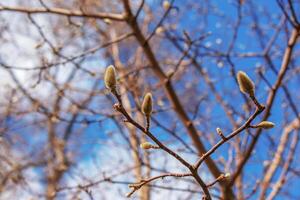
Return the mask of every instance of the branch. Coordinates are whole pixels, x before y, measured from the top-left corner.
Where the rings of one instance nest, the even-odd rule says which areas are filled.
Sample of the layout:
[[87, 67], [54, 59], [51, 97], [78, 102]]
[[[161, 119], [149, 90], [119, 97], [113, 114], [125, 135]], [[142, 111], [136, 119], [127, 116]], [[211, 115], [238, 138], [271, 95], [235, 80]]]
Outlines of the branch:
[[[166, 93], [168, 98], [172, 105], [177, 115], [186, 129], [189, 135], [198, 151], [199, 155], [205, 153], [206, 151], [204, 144], [199, 137], [199, 132], [196, 128], [193, 123], [189, 118], [185, 110], [184, 109], [182, 104], [178, 97], [178, 96], [174, 89], [170, 79], [166, 76], [162, 69], [153, 52], [148, 42], [139, 27], [137, 22], [132, 14], [128, 0], [123, 0], [126, 14], [126, 19], [128, 24], [131, 28], [134, 33], [137, 40], [139, 44], [143, 50], [147, 58], [154, 73], [163, 85], [163, 87]], [[210, 158], [206, 158], [206, 163], [209, 169], [216, 178], [221, 174], [221, 173], [214, 161]]]
[[[206, 200], [211, 200], [210, 194], [208, 188], [204, 182], [200, 177], [197, 172], [197, 169], [196, 169], [190, 164], [176, 153], [170, 149], [162, 143], [148, 130], [131, 118], [131, 117], [124, 108], [123, 105], [121, 97], [117, 92], [116, 90], [115, 90], [110, 91], [114, 94], [118, 101], [118, 102], [119, 103], [114, 105], [115, 110], [121, 113], [126, 118], [125, 122], [131, 123], [134, 126], [140, 130], [153, 140], [159, 147], [175, 158], [185, 166], [189, 169], [192, 174], [192, 175], [199, 184], [201, 187], [204, 193], [204, 195], [203, 199]], [[129, 196], [131, 195], [129, 192]]]
[[[177, 114], [183, 123], [194, 143], [200, 153], [205, 152], [205, 147], [201, 140], [199, 139], [197, 130], [189, 118], [182, 105], [171, 83], [170, 79], [165, 75], [160, 66], [148, 42], [145, 37], [141, 31], [135, 18], [131, 10], [129, 0], [123, 0], [123, 2], [126, 14], [126, 20], [128, 24], [131, 28], [134, 33], [137, 40], [144, 51], [146, 56], [150, 63], [152, 69], [163, 85], [168, 97], [172, 104]], [[185, 160], [183, 163], [181, 159], [182, 164], [185, 162], [185, 166], [189, 168], [193, 175], [195, 179], [201, 187], [204, 193], [203, 199], [211, 200], [210, 194], [205, 184], [199, 176], [196, 170], [188, 163]], [[207, 159], [207, 163], [211, 171], [215, 176], [219, 176], [220, 172], [217, 166], [212, 159]], [[159, 144], [160, 142], [151, 134], [150, 134], [156, 143], [161, 147]], [[173, 157], [179, 156], [173, 152]], [[162, 146], [167, 150], [168, 150], [163, 144]], [[142, 130], [145, 129], [141, 126]], [[151, 133], [146, 131], [145, 131], [147, 133]]]
[[132, 188], [132, 191], [127, 194], [126, 196], [129, 197], [135, 192], [139, 190], [140, 188], [149, 183], [155, 180], [162, 178], [162, 179], [169, 176], [175, 177], [179, 177], [194, 176], [190, 173], [179, 174], [177, 173], [167, 173], [165, 174], [160, 175], [147, 179], [139, 181], [141, 182], [131, 184], [130, 183], [129, 188]]
[[219, 177], [212, 182], [208, 184], [207, 183], [207, 187], [211, 187], [217, 183], [218, 182], [224, 179], [229, 177], [231, 175], [229, 174], [221, 174]]
[[220, 141], [207, 152], [196, 162], [195, 167], [197, 169], [198, 169], [202, 162], [213, 153], [222, 145], [232, 138], [246, 129], [250, 127], [250, 123], [264, 110], [264, 107], [257, 102], [259, 106], [257, 106], [256, 110], [252, 116], [250, 116], [248, 120], [241, 126], [237, 129], [231, 133], [227, 137], [223, 136], [221, 141]]
[[61, 8], [32, 8], [16, 6], [17, 7], [7, 6], [0, 6], [0, 11], [17, 12], [29, 14], [52, 14], [61, 15], [69, 17], [83, 17], [101, 19], [109, 19], [117, 21], [124, 21], [124, 18], [122, 14], [106, 13], [96, 12], [98, 13], [85, 13], [81, 11], [77, 10], [69, 10]]
[[149, 131], [141, 125], [134, 120], [128, 113], [123, 106], [123, 104], [121, 98], [119, 94], [115, 92], [113, 92], [119, 103], [114, 105], [115, 110], [121, 113], [126, 118], [126, 122], [130, 123], [133, 125], [149, 137], [162, 149], [175, 158], [185, 166], [188, 168], [192, 168], [192, 166], [180, 156], [176, 153], [170, 149], [162, 143]]
[[[277, 195], [283, 186], [283, 185], [287, 179], [287, 173], [288, 173], [294, 159], [295, 155], [296, 148], [298, 143], [298, 134], [299, 134], [296, 130], [294, 133], [294, 136], [291, 142], [290, 146], [290, 150], [287, 157], [288, 157], [286, 161], [284, 162], [283, 169], [277, 181], [273, 186], [273, 188], [266, 200], [273, 200]], [[297, 127], [298, 129], [300, 128], [298, 127]]]
[[[282, 84], [282, 81], [288, 69], [288, 66], [290, 62], [293, 50], [299, 36], [299, 30], [295, 29], [293, 29], [292, 33], [289, 40], [288, 45], [286, 48], [281, 66], [277, 79], [270, 92], [267, 101], [266, 106], [266, 110], [262, 120], [263, 121], [267, 120], [271, 112], [271, 109], [278, 90]], [[254, 136], [254, 137], [249, 147], [244, 155], [244, 157], [240, 162], [236, 170], [233, 174], [232, 178], [228, 187], [231, 187], [234, 183], [237, 177], [239, 176], [248, 160], [259, 138], [262, 129], [258, 129]]]
[[262, 179], [261, 188], [261, 192], [259, 198], [261, 200], [265, 199], [265, 195], [270, 184], [270, 182], [273, 177], [283, 158], [283, 153], [288, 143], [289, 136], [292, 131], [296, 129], [299, 129], [300, 126], [299, 119], [297, 118], [284, 129], [280, 139], [280, 142], [278, 146], [277, 150], [274, 155], [274, 157], [267, 170], [266, 170], [264, 178]]

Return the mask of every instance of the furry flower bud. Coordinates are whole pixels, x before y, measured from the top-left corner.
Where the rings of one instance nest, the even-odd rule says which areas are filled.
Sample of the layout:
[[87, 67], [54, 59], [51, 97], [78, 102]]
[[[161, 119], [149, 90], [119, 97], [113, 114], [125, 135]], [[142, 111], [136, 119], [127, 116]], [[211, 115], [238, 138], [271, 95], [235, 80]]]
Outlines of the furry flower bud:
[[222, 130], [218, 127], [217, 126], [216, 130], [219, 135], [222, 135], [223, 134]]
[[146, 150], [149, 149], [153, 148], [155, 146], [153, 145], [152, 144], [148, 142], [143, 142], [145, 143], [141, 143], [140, 146], [141, 148]]
[[104, 79], [105, 84], [108, 89], [115, 90], [116, 88], [117, 81], [116, 80], [116, 76], [115, 67], [112, 65], [111, 65], [107, 67], [105, 72]]
[[159, 35], [160, 34], [164, 32], [164, 28], [161, 26], [160, 26], [156, 29], [155, 33]]
[[246, 94], [249, 94], [250, 96], [254, 96], [255, 88], [255, 86], [253, 82], [248, 76], [245, 72], [241, 71], [240, 70], [237, 74], [237, 78], [240, 90], [242, 92]]
[[142, 105], [142, 111], [146, 116], [150, 116], [152, 112], [152, 95], [151, 93], [147, 93], [144, 98]]
[[110, 19], [106, 18], [105, 17], [104, 22], [107, 24], [111, 24], [112, 22]]
[[256, 125], [256, 128], [260, 128], [267, 129], [273, 128], [275, 125], [275, 124], [269, 121], [263, 121]]
[[167, 10], [169, 9], [171, 5], [169, 1], [167, 0], [165, 0], [163, 3], [163, 7], [166, 11]]

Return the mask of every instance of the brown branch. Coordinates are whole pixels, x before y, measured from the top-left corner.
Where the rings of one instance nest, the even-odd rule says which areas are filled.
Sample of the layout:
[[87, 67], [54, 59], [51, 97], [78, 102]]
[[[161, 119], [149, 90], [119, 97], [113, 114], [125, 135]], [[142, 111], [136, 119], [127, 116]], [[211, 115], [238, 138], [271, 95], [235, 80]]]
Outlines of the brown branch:
[[[151, 68], [160, 81], [163, 85], [163, 86], [168, 98], [172, 105], [176, 113], [182, 122], [192, 140], [200, 155], [206, 152], [205, 147], [203, 143], [198, 136], [199, 132], [189, 118], [183, 107], [183, 106], [178, 97], [173, 87], [170, 79], [165, 75], [160, 66], [150, 46], [145, 37], [141, 31], [131, 11], [128, 1], [124, 0], [124, 5], [126, 12], [126, 18], [127, 22], [133, 31], [138, 42], [143, 49], [146, 56], [151, 65]], [[221, 173], [217, 166], [209, 156], [205, 161], [213, 175], [217, 178]]]
[[139, 181], [141, 182], [131, 184], [130, 183], [129, 188], [132, 188], [132, 191], [127, 194], [126, 196], [129, 197], [135, 192], [137, 191], [145, 185], [155, 180], [162, 178], [162, 179], [166, 177], [179, 177], [194, 176], [190, 173], [186, 173], [182, 174], [176, 173], [168, 173], [160, 175], [147, 179]]
[[215, 145], [207, 152], [196, 162], [195, 167], [197, 169], [205, 159], [213, 153], [222, 145], [232, 138], [246, 129], [249, 128], [250, 124], [264, 109], [264, 107], [263, 106], [260, 110], [257, 106], [257, 108], [253, 115], [251, 115], [247, 121], [241, 126], [237, 129], [231, 133], [230, 132], [229, 136], [225, 137]]
[[77, 10], [71, 10], [60, 8], [34, 8], [15, 6], [16, 7], [8, 6], [0, 6], [0, 11], [16, 12], [28, 14], [52, 14], [61, 15], [69, 17], [83, 17], [88, 18], [105, 19], [109, 19], [117, 21], [124, 21], [124, 18], [122, 14], [106, 13], [96, 12], [98, 13], [85, 13], [81, 11]]
[[124, 108], [123, 105], [121, 97], [117, 92], [118, 91], [114, 90], [111, 92], [114, 94], [117, 99], [119, 103], [114, 105], [115, 110], [123, 114], [126, 119], [126, 121], [124, 122], [130, 123], [140, 130], [149, 137], [162, 149], [169, 154], [175, 158], [190, 170], [193, 176], [197, 182], [198, 182], [202, 189], [204, 193], [204, 195], [203, 199], [207, 200], [211, 200], [211, 197], [208, 189], [206, 185], [203, 181], [198, 174], [196, 169], [190, 164], [176, 153], [170, 149], [158, 140], [154, 135], [141, 125], [131, 118], [131, 117]]
[[[280, 70], [276, 81], [271, 90], [267, 99], [266, 108], [265, 114], [264, 115], [262, 121], [267, 120], [270, 114], [272, 106], [278, 90], [282, 84], [282, 81], [288, 69], [288, 66], [290, 62], [293, 50], [299, 36], [299, 30], [295, 29], [293, 29], [292, 33], [288, 42], [288, 46], [286, 48]], [[240, 162], [235, 172], [233, 173], [232, 178], [228, 187], [231, 187], [234, 183], [237, 177], [239, 176], [248, 160], [259, 138], [262, 129], [258, 129], [254, 136], [254, 137], [245, 154], [243, 158]]]
[[[267, 198], [265, 199], [268, 200], [273, 200], [276, 196], [282, 187], [285, 182], [287, 178], [286, 176], [289, 171], [291, 165], [293, 161], [295, 156], [295, 152], [298, 142], [299, 133], [296, 130], [294, 133], [294, 136], [290, 145], [290, 149], [287, 159], [284, 163], [283, 169], [277, 181], [273, 186], [273, 188], [271, 192]], [[296, 128], [299, 129], [299, 127]]]
[[213, 186], [218, 182], [226, 178], [228, 178], [229, 174], [221, 174], [219, 177], [212, 182], [208, 184], [207, 183], [207, 187], [212, 187]]
[[49, 63], [42, 66], [37, 66], [33, 67], [27, 66], [26, 67], [22, 66], [11, 66], [4, 63], [0, 62], [1, 67], [8, 69], [14, 69], [26, 71], [37, 70], [42, 70], [57, 66], [58, 65], [64, 65], [77, 59], [83, 58], [88, 55], [91, 54], [93, 54], [100, 50], [104, 48], [106, 48], [113, 44], [118, 43], [134, 35], [132, 34], [134, 33], [127, 33], [119, 36], [112, 40], [95, 47], [88, 49], [87, 50], [83, 52], [78, 54], [71, 57], [65, 57], [63, 61], [61, 61], [53, 63]]
[[[128, 0], [123, 0], [123, 2], [126, 14], [126, 20], [128, 24], [131, 28], [134, 33], [136, 38], [140, 45], [144, 49], [145, 54], [149, 61], [152, 69], [156, 75], [164, 85], [163, 85], [168, 97], [172, 104], [177, 114], [183, 123], [194, 143], [198, 150], [200, 154], [205, 152], [205, 146], [201, 141], [198, 136], [198, 132], [186, 113], [171, 83], [170, 79], [165, 75], [160, 66], [148, 42], [145, 37], [141, 31], [131, 10], [130, 5]], [[193, 174], [196, 180], [202, 188], [204, 192], [204, 198], [210, 200], [211, 198], [208, 190], [205, 184], [194, 169], [190, 167], [188, 163], [186, 163], [188, 167]], [[208, 157], [206, 161], [209, 167], [208, 167], [217, 178], [221, 173], [212, 159]], [[156, 143], [159, 142], [157, 139]], [[144, 129], [143, 127], [140, 128]]]
[[119, 94], [115, 92], [113, 92], [119, 103], [114, 105], [115, 110], [121, 113], [126, 118], [126, 122], [129, 123], [131, 123], [133, 125], [149, 137], [162, 149], [175, 158], [185, 166], [189, 169], [193, 167], [186, 161], [176, 153], [170, 149], [162, 143], [149, 131], [133, 119], [132, 118], [128, 113], [123, 106], [123, 104], [121, 98]]
[[299, 120], [297, 117], [293, 122], [288, 125], [283, 131], [282, 135], [280, 139], [280, 142], [276, 151], [273, 159], [265, 173], [265, 175], [262, 181], [261, 186], [261, 192], [259, 198], [261, 200], [265, 199], [265, 195], [272, 179], [277, 169], [283, 158], [283, 153], [287, 145], [290, 133], [294, 130], [299, 128], [300, 127]]

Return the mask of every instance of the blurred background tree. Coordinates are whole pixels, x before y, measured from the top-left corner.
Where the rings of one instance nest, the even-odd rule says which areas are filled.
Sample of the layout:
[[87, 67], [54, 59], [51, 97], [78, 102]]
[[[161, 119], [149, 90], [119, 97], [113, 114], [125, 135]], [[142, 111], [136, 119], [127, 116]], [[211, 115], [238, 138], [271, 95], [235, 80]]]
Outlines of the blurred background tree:
[[[0, 199], [125, 199], [127, 194], [134, 199], [146, 200], [155, 199], [270, 199], [300, 199], [299, 162], [299, 104], [300, 62], [299, 58], [300, 0], [255, 1], [251, 0], [199, 0], [171, 1], [153, 0], [48, 0], [8, 1], [0, 0], [0, 125]], [[153, 99], [153, 109], [150, 119], [150, 131], [159, 142], [185, 161], [179, 162], [149, 138], [149, 131], [142, 129], [148, 123], [141, 109], [144, 94], [151, 92]], [[239, 70], [245, 71], [255, 84], [255, 101], [246, 94], [240, 92], [236, 75]], [[103, 79], [105, 70], [110, 64], [116, 67], [118, 100], [105, 86]], [[274, 122], [276, 126], [269, 130], [259, 128], [258, 123], [266, 120]], [[118, 110], [120, 103], [128, 116]], [[145, 142], [150, 142], [154, 149], [148, 149]], [[256, 100], [266, 108], [262, 111], [260, 107]]]

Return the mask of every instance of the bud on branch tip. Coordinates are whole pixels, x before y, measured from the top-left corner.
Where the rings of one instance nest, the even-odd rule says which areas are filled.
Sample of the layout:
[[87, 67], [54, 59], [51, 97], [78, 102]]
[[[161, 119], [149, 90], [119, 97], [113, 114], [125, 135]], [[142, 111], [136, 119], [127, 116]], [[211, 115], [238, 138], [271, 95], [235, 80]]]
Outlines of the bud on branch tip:
[[275, 124], [269, 121], [263, 121], [261, 122], [254, 127], [258, 128], [269, 129], [274, 127], [275, 125]]
[[141, 143], [140, 146], [141, 148], [147, 150], [147, 149], [151, 149], [151, 148], [155, 149], [159, 148], [159, 147], [152, 144], [148, 142], [143, 142], [145, 143]]
[[167, 10], [169, 9], [171, 5], [169, 1], [168, 0], [164, 0], [166, 1], [163, 1], [163, 7], [166, 11]]
[[105, 84], [107, 88], [111, 90], [115, 90], [116, 88], [117, 81], [116, 80], [116, 74], [115, 67], [112, 65], [111, 65], [107, 67], [105, 72], [104, 79]]
[[142, 111], [146, 116], [150, 116], [152, 112], [152, 95], [151, 93], [147, 93], [144, 98], [142, 105]]
[[237, 78], [240, 90], [242, 92], [246, 94], [249, 94], [250, 96], [254, 96], [255, 88], [255, 86], [253, 82], [248, 76], [245, 72], [241, 71], [240, 70], [237, 74]]

